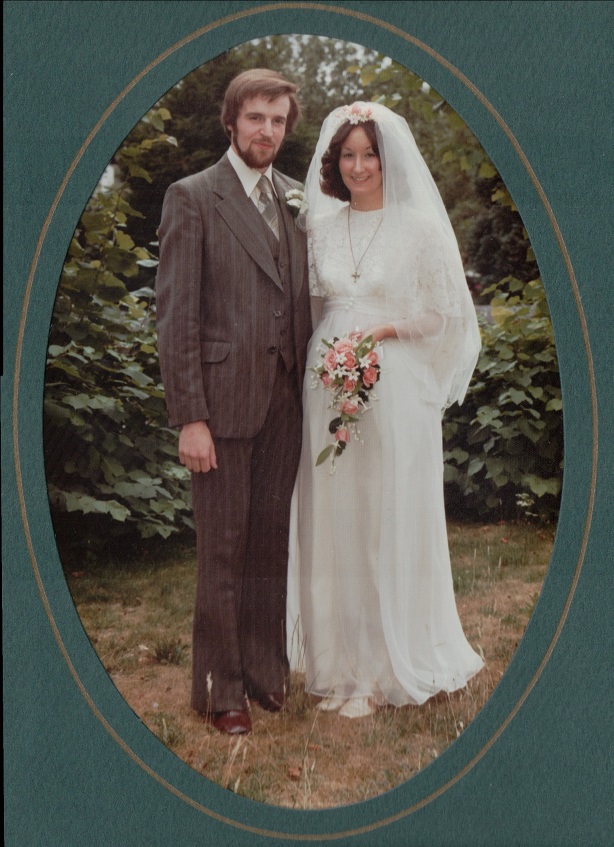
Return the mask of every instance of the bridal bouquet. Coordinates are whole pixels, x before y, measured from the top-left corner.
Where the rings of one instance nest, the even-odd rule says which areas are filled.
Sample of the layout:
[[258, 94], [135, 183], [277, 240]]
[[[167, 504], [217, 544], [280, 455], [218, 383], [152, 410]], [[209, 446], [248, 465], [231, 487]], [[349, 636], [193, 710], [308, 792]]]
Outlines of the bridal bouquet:
[[372, 336], [363, 338], [361, 332], [354, 332], [342, 338], [334, 338], [329, 341], [324, 339], [318, 349], [321, 354], [321, 362], [312, 369], [317, 376], [313, 384], [316, 388], [320, 384], [331, 393], [329, 407], [338, 413], [329, 423], [329, 430], [334, 439], [333, 443], [324, 448], [317, 458], [316, 466], [321, 465], [330, 455], [334, 471], [334, 459], [343, 452], [350, 440], [350, 435], [357, 436], [358, 432], [357, 426], [363, 414], [371, 408], [371, 401], [378, 399], [372, 390], [380, 375], [380, 369], [378, 349], [382, 342], [374, 342]]

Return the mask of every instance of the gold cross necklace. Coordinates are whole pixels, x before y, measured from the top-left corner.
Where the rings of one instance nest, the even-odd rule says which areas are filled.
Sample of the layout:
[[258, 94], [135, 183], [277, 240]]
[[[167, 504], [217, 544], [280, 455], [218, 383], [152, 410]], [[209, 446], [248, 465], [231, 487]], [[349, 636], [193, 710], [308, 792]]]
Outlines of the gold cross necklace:
[[347, 220], [349, 244], [353, 265], [354, 263], [354, 271], [351, 275], [355, 283], [357, 282], [360, 276], [359, 267], [367, 252], [373, 242], [378, 231], [383, 221], [383, 214], [368, 244], [357, 264], [356, 262], [352, 245], [350, 222], [350, 207], [348, 204], [348, 215]]

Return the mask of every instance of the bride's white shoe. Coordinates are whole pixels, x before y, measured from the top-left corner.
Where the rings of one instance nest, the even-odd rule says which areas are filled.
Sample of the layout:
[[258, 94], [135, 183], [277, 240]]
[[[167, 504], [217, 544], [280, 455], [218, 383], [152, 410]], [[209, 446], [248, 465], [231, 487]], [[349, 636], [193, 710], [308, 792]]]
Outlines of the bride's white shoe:
[[338, 710], [347, 702], [345, 698], [334, 696], [327, 696], [315, 707], [319, 710], [326, 711], [334, 711]]
[[376, 707], [373, 701], [370, 697], [356, 697], [348, 700], [339, 710], [339, 714], [345, 717], [352, 718], [356, 718], [368, 716], [375, 713]]

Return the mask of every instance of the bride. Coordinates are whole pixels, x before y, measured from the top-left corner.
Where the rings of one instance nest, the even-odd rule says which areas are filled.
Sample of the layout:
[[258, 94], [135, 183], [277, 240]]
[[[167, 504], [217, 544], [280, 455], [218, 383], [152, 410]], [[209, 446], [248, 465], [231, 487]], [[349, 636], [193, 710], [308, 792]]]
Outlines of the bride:
[[379, 104], [359, 102], [336, 109], [325, 119], [305, 187], [305, 213], [298, 218], [307, 229], [310, 252], [310, 291], [317, 320], [308, 353], [308, 369], [321, 363], [321, 342], [359, 333], [377, 342], [381, 369], [376, 394], [360, 423], [360, 435], [335, 454], [334, 465], [315, 463], [330, 434], [330, 395], [316, 378], [305, 380], [303, 448], [293, 499], [290, 548], [288, 634], [290, 659], [306, 671], [306, 690], [321, 697], [319, 708], [355, 718], [370, 714], [380, 705], [421, 704], [438, 692], [460, 689], [484, 665], [462, 632], [454, 598], [444, 511], [441, 418], [446, 406], [463, 400], [480, 348], [479, 330], [452, 227], [438, 191], [405, 120]]

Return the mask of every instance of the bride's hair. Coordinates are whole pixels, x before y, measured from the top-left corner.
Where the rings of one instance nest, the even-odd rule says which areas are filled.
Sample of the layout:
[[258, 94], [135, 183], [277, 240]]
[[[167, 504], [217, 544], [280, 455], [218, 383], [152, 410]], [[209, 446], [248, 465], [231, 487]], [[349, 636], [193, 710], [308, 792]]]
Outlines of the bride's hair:
[[375, 122], [371, 120], [363, 121], [358, 124], [348, 121], [344, 122], [334, 134], [326, 151], [321, 159], [320, 180], [320, 187], [323, 193], [329, 196], [342, 201], [349, 201], [351, 197], [350, 191], [343, 182], [339, 167], [340, 154], [342, 146], [352, 130], [359, 127], [363, 129], [375, 154], [380, 158], [379, 149], [376, 133]]

